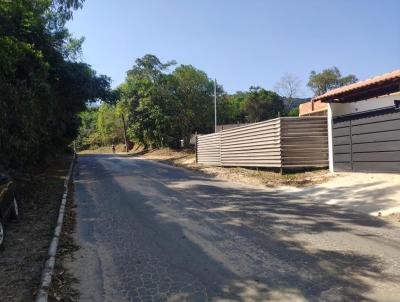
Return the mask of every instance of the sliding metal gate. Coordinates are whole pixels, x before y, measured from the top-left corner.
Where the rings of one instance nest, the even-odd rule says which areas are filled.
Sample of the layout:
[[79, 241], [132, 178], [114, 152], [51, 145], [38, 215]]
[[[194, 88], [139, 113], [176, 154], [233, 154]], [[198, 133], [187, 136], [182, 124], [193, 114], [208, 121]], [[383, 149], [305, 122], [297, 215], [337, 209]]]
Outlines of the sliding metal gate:
[[383, 172], [400, 172], [400, 112], [395, 110], [392, 106], [380, 110], [333, 118], [333, 153], [334, 167], [335, 171], [360, 171]]

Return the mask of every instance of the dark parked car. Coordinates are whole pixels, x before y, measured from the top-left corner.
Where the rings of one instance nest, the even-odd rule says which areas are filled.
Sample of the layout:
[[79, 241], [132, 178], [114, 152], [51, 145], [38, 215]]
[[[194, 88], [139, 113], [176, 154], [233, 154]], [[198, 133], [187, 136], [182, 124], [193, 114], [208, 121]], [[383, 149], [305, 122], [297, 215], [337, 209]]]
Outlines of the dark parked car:
[[18, 219], [19, 217], [19, 213], [17, 201], [15, 191], [15, 184], [9, 176], [5, 174], [0, 172], [0, 249], [4, 243], [5, 235], [5, 230], [4, 226], [9, 218], [13, 218]]

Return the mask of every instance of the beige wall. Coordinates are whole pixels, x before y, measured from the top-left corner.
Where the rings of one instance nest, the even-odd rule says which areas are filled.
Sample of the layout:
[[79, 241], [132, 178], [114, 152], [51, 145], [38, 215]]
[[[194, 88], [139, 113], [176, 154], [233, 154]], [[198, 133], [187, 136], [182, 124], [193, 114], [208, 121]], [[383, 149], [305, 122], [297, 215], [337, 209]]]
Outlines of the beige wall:
[[304, 103], [299, 105], [299, 116], [327, 116], [327, 109], [328, 107], [326, 103], [322, 103], [321, 101], [315, 101], [313, 105], [311, 101], [310, 102]]

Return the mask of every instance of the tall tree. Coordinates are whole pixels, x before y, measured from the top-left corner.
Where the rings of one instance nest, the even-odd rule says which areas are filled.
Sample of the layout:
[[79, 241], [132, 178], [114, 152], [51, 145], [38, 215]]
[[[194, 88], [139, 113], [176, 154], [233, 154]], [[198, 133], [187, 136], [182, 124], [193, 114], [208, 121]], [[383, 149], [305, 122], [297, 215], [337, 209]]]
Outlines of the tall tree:
[[294, 100], [298, 95], [300, 91], [300, 88], [301, 82], [300, 78], [295, 75], [289, 73], [285, 73], [278, 82], [275, 86], [275, 90], [277, 93], [285, 98], [285, 107], [287, 112], [288, 112], [292, 109], [292, 105]]
[[74, 39], [65, 27], [66, 22], [71, 18], [74, 9], [81, 7], [83, 1], [77, 0], [15, 0], [15, 1], [0, 1], [0, 160], [0, 164], [18, 167], [23, 165], [37, 163], [53, 153], [65, 149], [72, 139], [76, 136], [79, 123], [76, 113], [85, 109], [85, 102], [99, 98], [107, 98], [111, 96], [110, 81], [107, 77], [97, 75], [88, 64], [77, 61], [83, 39]]
[[123, 127], [122, 122], [118, 115], [116, 111], [116, 107], [108, 104], [104, 103], [98, 108], [96, 124], [96, 129], [100, 139], [103, 146], [124, 142], [124, 138]]
[[247, 115], [247, 120], [250, 122], [258, 122], [269, 119], [277, 117], [284, 111], [284, 106], [283, 99], [276, 93], [272, 91], [268, 91], [262, 88], [258, 87], [251, 87], [247, 96], [245, 100], [245, 108]]
[[235, 93], [230, 95], [221, 95], [218, 99], [217, 105], [218, 119], [218, 124], [224, 124], [243, 123], [246, 121], [246, 117], [245, 106], [244, 107], [246, 97], [248, 92], [239, 91]]
[[[119, 88], [121, 98], [117, 104], [125, 110], [128, 123], [128, 134], [130, 138], [148, 146], [156, 147], [165, 145], [173, 147], [178, 145], [180, 139], [184, 139], [185, 145], [189, 144], [190, 138], [194, 131], [211, 132], [213, 125], [213, 83], [204, 72], [189, 65], [181, 65], [169, 73], [169, 69], [176, 63], [174, 61], [163, 63], [153, 55], [147, 55], [136, 60], [134, 65], [128, 72], [125, 82]], [[222, 95], [222, 87], [218, 87], [218, 93]]]
[[127, 73], [126, 81], [118, 88], [120, 95], [119, 105], [127, 111], [128, 129], [127, 131], [130, 138], [139, 142], [147, 146], [157, 147], [166, 144], [173, 144], [177, 145], [178, 138], [173, 134], [176, 130], [174, 117], [171, 113], [177, 108], [176, 99], [174, 93], [176, 85], [171, 75], [167, 73], [168, 69], [175, 64], [174, 60], [163, 64], [155, 55], [146, 55], [136, 60], [134, 66]]
[[311, 71], [308, 84], [307, 85], [314, 93], [315, 97], [316, 96], [323, 94], [332, 89], [333, 89], [359, 81], [356, 76], [351, 74], [346, 76], [342, 76], [341, 73], [337, 67], [333, 67], [331, 68], [322, 70], [319, 74], [315, 71]]
[[78, 115], [80, 122], [79, 133], [76, 139], [76, 146], [79, 150], [86, 149], [93, 147], [97, 147], [101, 145], [101, 139], [97, 131], [98, 112], [98, 108], [87, 108], [86, 110], [79, 113]]
[[[188, 147], [191, 136], [196, 130], [203, 133], [210, 131], [213, 127], [213, 115], [214, 107], [213, 103], [214, 85], [213, 81], [209, 79], [205, 72], [199, 70], [189, 65], [182, 65], [175, 69], [172, 75], [177, 85], [176, 96], [179, 103], [179, 107], [176, 113], [178, 118], [179, 127], [181, 136], [184, 140], [184, 144]], [[222, 91], [222, 87], [218, 87], [217, 92], [219, 95]]]

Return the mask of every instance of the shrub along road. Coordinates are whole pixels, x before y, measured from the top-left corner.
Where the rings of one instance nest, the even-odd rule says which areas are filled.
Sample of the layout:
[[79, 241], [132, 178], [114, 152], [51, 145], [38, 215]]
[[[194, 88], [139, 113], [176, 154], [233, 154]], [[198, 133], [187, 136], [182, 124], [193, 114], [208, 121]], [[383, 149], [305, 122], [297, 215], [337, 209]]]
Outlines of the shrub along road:
[[359, 213], [320, 203], [316, 200], [306, 200], [278, 189], [263, 189], [220, 180], [197, 173], [155, 162], [109, 154], [79, 155], [75, 173], [75, 199], [77, 206], [77, 226], [76, 239], [81, 248], [67, 265], [80, 282], [77, 286], [83, 301], [320, 301], [396, 301], [400, 295], [400, 228], [388, 222]]

